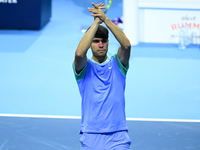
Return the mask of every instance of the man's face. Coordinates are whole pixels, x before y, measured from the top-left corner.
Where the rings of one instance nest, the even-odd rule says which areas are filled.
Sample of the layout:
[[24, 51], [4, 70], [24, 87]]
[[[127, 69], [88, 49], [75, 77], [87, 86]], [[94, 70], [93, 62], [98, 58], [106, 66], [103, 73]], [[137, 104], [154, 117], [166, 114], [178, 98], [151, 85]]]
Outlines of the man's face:
[[92, 52], [94, 57], [98, 58], [105, 57], [107, 55], [108, 47], [108, 39], [98, 38], [93, 38], [93, 40], [91, 46]]

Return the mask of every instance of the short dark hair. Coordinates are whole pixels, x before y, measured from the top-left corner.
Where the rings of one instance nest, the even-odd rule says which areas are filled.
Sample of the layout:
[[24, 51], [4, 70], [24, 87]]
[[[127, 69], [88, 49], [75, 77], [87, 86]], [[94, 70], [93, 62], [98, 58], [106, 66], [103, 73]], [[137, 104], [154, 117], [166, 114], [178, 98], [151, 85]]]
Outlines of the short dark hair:
[[109, 33], [108, 29], [101, 25], [99, 25], [99, 26], [96, 33], [94, 37], [99, 38], [108, 39]]
[[[107, 28], [101, 25], [99, 25], [99, 26], [94, 37], [99, 38], [108, 39], [109, 35], [109, 32]], [[90, 27], [89, 27], [87, 31], [86, 32], [88, 31]]]

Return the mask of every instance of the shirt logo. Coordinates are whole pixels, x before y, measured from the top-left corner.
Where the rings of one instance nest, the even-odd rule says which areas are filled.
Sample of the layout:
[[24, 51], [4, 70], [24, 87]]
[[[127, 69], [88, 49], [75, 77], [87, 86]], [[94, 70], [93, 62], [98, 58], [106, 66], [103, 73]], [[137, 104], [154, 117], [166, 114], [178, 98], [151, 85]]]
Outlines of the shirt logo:
[[108, 65], [108, 69], [111, 69], [112, 67], [112, 65], [109, 61]]

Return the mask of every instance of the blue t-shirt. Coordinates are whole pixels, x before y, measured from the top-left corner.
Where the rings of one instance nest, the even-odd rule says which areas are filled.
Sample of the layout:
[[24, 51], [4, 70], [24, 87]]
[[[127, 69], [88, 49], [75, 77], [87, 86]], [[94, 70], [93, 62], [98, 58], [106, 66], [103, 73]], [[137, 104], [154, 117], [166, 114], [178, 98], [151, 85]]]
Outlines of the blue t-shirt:
[[90, 59], [87, 60], [87, 64], [80, 74], [77, 74], [74, 67], [74, 62], [73, 65], [74, 72], [79, 89], [80, 94], [82, 98], [82, 117], [80, 133], [84, 132], [91, 133], [107, 133], [128, 130], [126, 123], [125, 106], [125, 94], [124, 96], [125, 89], [126, 75], [128, 68], [128, 64], [125, 68], [119, 60], [117, 54], [108, 59], [105, 63], [100, 64]]

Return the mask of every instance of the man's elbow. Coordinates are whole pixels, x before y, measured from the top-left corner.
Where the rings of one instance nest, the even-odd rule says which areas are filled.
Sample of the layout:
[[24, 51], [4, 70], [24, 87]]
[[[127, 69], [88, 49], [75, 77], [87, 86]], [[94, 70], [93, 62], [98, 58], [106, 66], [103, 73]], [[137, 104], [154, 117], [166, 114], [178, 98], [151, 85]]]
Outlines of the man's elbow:
[[127, 39], [124, 43], [123, 47], [127, 50], [130, 50], [131, 48], [131, 44], [129, 40]]
[[86, 57], [85, 56], [85, 52], [84, 54], [81, 50], [77, 49], [75, 53], [75, 57], [78, 58]]

